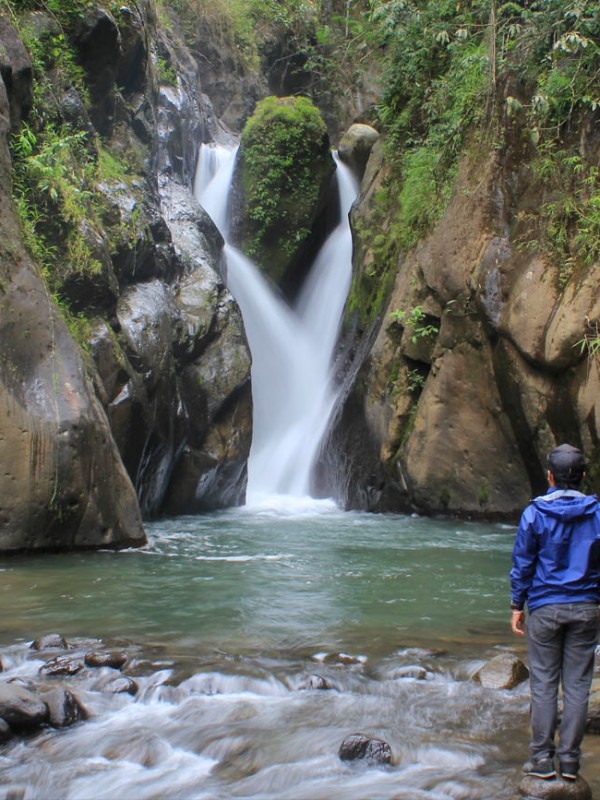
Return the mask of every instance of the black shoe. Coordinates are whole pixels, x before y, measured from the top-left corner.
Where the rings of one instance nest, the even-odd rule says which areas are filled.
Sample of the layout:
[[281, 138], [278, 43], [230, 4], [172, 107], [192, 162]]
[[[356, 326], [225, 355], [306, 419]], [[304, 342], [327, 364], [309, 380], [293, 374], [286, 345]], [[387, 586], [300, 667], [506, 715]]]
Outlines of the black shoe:
[[567, 781], [574, 781], [577, 779], [579, 771], [579, 762], [575, 761], [562, 761], [559, 765], [560, 769], [560, 773], [563, 779]]
[[556, 775], [556, 771], [552, 759], [542, 759], [544, 760], [527, 762], [524, 767], [524, 771], [526, 775], [543, 779], [553, 779]]

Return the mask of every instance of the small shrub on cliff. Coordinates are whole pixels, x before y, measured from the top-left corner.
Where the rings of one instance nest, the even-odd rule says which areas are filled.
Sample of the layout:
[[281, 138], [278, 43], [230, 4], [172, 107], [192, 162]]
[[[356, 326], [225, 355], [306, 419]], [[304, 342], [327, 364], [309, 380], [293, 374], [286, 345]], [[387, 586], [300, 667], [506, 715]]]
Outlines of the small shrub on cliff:
[[81, 231], [94, 219], [92, 186], [95, 173], [95, 165], [85, 147], [85, 133], [72, 133], [64, 128], [58, 130], [50, 126], [41, 133], [36, 133], [26, 124], [13, 140], [13, 152], [15, 156], [13, 189], [30, 248], [37, 258], [51, 287], [56, 290], [61, 278], [70, 271], [85, 272], [98, 272], [99, 265]]
[[409, 330], [410, 334], [410, 338], [413, 343], [417, 343], [421, 339], [429, 339], [436, 336], [439, 331], [439, 327], [429, 322], [426, 314], [419, 304], [408, 311], [401, 309], [395, 309], [390, 313], [390, 317], [398, 322]]
[[[529, 241], [531, 247], [542, 247], [560, 265], [561, 285], [567, 284], [577, 263], [592, 264], [600, 260], [600, 185], [598, 168], [585, 161], [576, 151], [545, 144], [532, 163], [533, 171], [545, 188], [539, 208], [526, 216], [536, 233], [536, 238]], [[552, 199], [545, 200], [544, 195]]]
[[254, 114], [248, 121], [242, 133], [240, 151], [243, 157], [243, 179], [249, 225], [243, 244], [246, 251], [277, 278], [311, 228], [325, 177], [330, 173], [333, 165], [329, 149], [326, 126], [318, 110], [308, 98], [285, 98], [267, 97], [258, 104]]
[[593, 321], [586, 317], [586, 333], [582, 339], [575, 343], [574, 347], [577, 347], [581, 353], [587, 352], [589, 358], [595, 358], [600, 356], [600, 323]]

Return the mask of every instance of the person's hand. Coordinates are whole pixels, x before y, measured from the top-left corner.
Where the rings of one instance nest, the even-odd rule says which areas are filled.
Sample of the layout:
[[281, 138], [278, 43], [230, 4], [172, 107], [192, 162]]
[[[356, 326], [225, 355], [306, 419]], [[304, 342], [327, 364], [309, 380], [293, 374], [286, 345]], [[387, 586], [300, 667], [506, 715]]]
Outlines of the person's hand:
[[511, 625], [512, 631], [516, 634], [521, 635], [525, 635], [525, 612], [522, 610], [513, 610], [512, 613]]

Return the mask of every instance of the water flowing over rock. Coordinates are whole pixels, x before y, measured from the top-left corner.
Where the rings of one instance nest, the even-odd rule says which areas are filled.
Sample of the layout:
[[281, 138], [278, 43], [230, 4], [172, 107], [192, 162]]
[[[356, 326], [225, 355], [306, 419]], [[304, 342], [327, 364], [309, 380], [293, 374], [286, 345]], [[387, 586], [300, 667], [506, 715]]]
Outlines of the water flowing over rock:
[[88, 715], [83, 705], [74, 693], [62, 687], [57, 687], [47, 692], [43, 693], [41, 696], [48, 709], [48, 717], [50, 725], [59, 728], [67, 727], [83, 720], [87, 719]]
[[46, 704], [33, 692], [26, 688], [15, 683], [0, 682], [0, 717], [13, 728], [20, 729], [35, 728], [47, 720], [49, 712]]
[[325, 124], [316, 108], [304, 97], [267, 97], [258, 106], [242, 132], [233, 183], [228, 240], [256, 263], [264, 274], [289, 297], [293, 297], [302, 284], [314, 256], [329, 231], [323, 229], [324, 213], [330, 200], [331, 179], [335, 168]]
[[61, 634], [47, 634], [33, 641], [30, 647], [33, 650], [42, 652], [48, 650], [58, 649], [63, 650], [67, 650], [68, 646], [67, 642]]
[[[538, 202], [520, 137], [508, 137], [505, 150], [464, 156], [446, 214], [418, 245], [406, 251], [385, 275], [377, 270], [391, 222], [379, 209], [391, 190], [384, 135], [371, 125], [358, 90], [375, 101], [366, 72], [354, 97], [332, 98], [290, 38], [272, 28], [255, 64], [242, 66], [226, 34], [212, 29], [209, 13], [182, 36], [174, 17], [171, 31], [149, 1], [107, 9], [91, 4], [64, 32], [49, 12], [22, 12], [29, 34], [47, 42], [63, 35], [80, 70], [78, 80], [67, 80], [58, 68], [49, 68], [40, 92], [40, 121], [57, 131], [71, 125], [94, 164], [110, 154], [119, 161], [93, 189], [99, 219], [80, 222], [80, 242], [98, 269], [88, 274], [77, 268], [54, 286], [65, 305], [90, 326], [78, 335], [92, 359], [82, 355], [29, 264], [8, 198], [9, 160], [4, 153], [2, 170], [5, 243], [0, 271], [6, 351], [1, 357], [8, 432], [0, 441], [8, 453], [23, 452], [0, 483], [9, 499], [0, 512], [0, 527], [12, 530], [2, 547], [126, 546], [143, 542], [140, 517], [202, 510], [243, 502], [253, 424], [249, 349], [239, 309], [225, 285], [221, 236], [193, 195], [199, 144], [235, 140], [267, 92], [312, 97], [327, 119], [309, 160], [311, 180], [319, 189], [301, 226], [285, 230], [285, 257], [272, 268], [287, 297], [299, 298], [308, 263], [337, 223], [328, 217], [331, 162], [326, 137], [340, 138], [339, 153], [362, 178], [360, 201], [354, 208], [354, 277], [335, 377], [343, 382], [330, 439], [324, 444], [312, 489], [348, 507], [513, 518], [531, 495], [545, 489], [544, 457], [556, 442], [567, 439], [583, 446], [590, 457], [592, 481], [600, 450], [599, 359], [587, 359], [580, 343], [595, 330], [600, 312], [596, 264], [580, 265], [575, 275], [518, 242], [534, 238], [522, 216]], [[3, 79], [3, 138], [31, 119], [33, 68], [15, 28], [1, 19], [0, 71]], [[235, 240], [243, 239], [245, 182], [239, 177], [233, 199]], [[593, 162], [599, 146], [591, 119], [582, 125], [579, 148]], [[299, 180], [282, 195], [289, 213], [299, 211]], [[407, 321], [419, 309], [421, 329], [417, 334]]]
[[340, 745], [339, 754], [340, 759], [348, 761], [359, 760], [364, 760], [371, 764], [387, 764], [391, 763], [392, 755], [390, 746], [383, 740], [375, 737], [371, 737], [364, 734], [357, 733], [347, 736]]

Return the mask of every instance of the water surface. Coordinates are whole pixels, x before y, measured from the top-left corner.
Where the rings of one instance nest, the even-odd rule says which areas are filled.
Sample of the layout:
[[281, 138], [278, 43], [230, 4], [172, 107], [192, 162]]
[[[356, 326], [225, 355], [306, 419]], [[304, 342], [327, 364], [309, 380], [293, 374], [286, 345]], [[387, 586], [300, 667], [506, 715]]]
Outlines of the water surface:
[[[514, 799], [527, 746], [527, 683], [510, 693], [487, 690], [471, 680], [472, 673], [490, 657], [505, 650], [523, 655], [522, 644], [508, 631], [508, 574], [514, 531], [510, 526], [340, 512], [327, 503], [299, 503], [296, 508], [241, 509], [148, 524], [149, 544], [143, 550], [4, 558], [2, 565], [2, 618], [0, 640], [7, 678], [36, 679], [42, 659], [27, 648], [30, 641], [45, 632], [59, 631], [82, 653], [97, 639], [126, 648], [131, 657], [125, 671], [141, 686], [137, 695], [108, 695], [101, 690], [112, 669], [87, 671], [67, 681], [89, 708], [92, 719], [60, 732], [50, 731], [0, 752], [0, 797], [7, 797], [11, 787], [24, 786], [26, 800], [60, 798], [162, 798], [259, 798], [263, 800]], [[386, 739], [395, 757], [390, 767], [371, 767], [339, 761], [337, 753], [344, 736], [359, 731]], [[593, 786], [596, 737], [587, 737], [586, 777]], [[330, 690], [305, 689], [311, 674], [327, 680]], [[407, 666], [421, 668], [426, 678], [405, 677]]]

